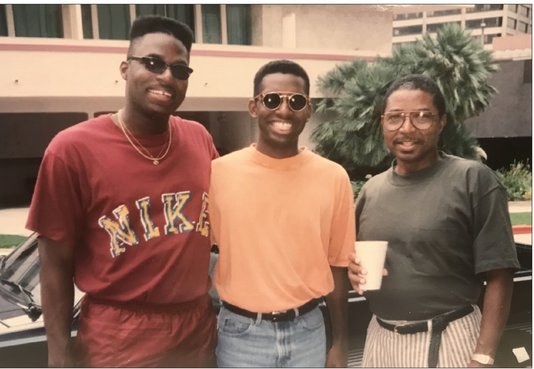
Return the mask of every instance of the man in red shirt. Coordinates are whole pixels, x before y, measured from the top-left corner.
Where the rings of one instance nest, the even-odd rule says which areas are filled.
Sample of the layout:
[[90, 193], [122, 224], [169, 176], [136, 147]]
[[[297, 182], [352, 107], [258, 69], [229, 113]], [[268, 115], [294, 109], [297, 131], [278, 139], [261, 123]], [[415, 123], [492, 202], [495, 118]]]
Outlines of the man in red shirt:
[[[184, 100], [191, 71], [188, 65], [193, 34], [186, 25], [169, 18], [151, 16], [137, 19], [132, 25], [127, 60], [121, 63], [120, 72], [126, 83], [126, 105], [117, 113], [91, 119], [60, 132], [46, 150], [33, 197], [27, 227], [39, 233], [42, 304], [47, 335], [50, 366], [84, 365], [102, 367], [207, 366], [212, 364], [215, 339], [215, 319], [208, 294], [210, 283], [208, 272], [210, 244], [207, 217], [207, 202], [211, 160], [218, 156], [209, 133], [198, 123], [171, 116]], [[85, 293], [81, 308], [77, 340], [81, 361], [75, 361], [69, 338], [72, 324], [74, 284]]]

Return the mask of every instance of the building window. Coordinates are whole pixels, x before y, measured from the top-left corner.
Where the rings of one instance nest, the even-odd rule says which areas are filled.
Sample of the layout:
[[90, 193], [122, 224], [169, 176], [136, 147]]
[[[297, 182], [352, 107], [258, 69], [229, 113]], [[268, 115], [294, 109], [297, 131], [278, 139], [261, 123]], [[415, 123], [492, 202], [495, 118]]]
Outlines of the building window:
[[518, 10], [518, 14], [525, 17], [528, 17], [530, 12], [528, 7], [524, 5], [519, 5]]
[[428, 16], [431, 17], [436, 17], [454, 15], [461, 14], [461, 9], [450, 9], [446, 10], [439, 10], [428, 12], [427, 13]]
[[504, 9], [502, 4], [476, 4], [475, 6], [471, 8], [467, 8], [466, 11], [467, 13], [482, 12], [496, 10], [500, 10]]
[[423, 13], [422, 12], [418, 12], [416, 13], [412, 13], [396, 14], [394, 18], [394, 20], [405, 20], [422, 18], [423, 17]]
[[[252, 30], [251, 5], [243, 4], [229, 4], [225, 5], [213, 4], [147, 4], [134, 5], [122, 4], [81, 4], [81, 25], [84, 39], [95, 39], [128, 40], [132, 21], [132, 17], [152, 14], [166, 16], [183, 22], [189, 26], [193, 32], [197, 42], [221, 44], [221, 43], [247, 45], [252, 45]], [[64, 38], [62, 13], [68, 8], [78, 5], [64, 5], [56, 4], [43, 5], [37, 4], [16, 4], [12, 5], [0, 4], [0, 36]]]
[[515, 30], [517, 25], [517, 20], [513, 18], [508, 17], [507, 22], [507, 28], [510, 29]]
[[512, 12], [517, 13], [518, 7], [518, 5], [516, 4], [510, 4], [509, 6], [508, 4], [508, 9]]
[[6, 36], [8, 35], [7, 26], [6, 9], [6, 5], [2, 4], [0, 6], [0, 36]]
[[413, 25], [415, 26], [399, 27], [394, 29], [393, 32], [393, 36], [402, 36], [407, 35], [422, 34], [422, 25]]
[[524, 22], [520, 21], [519, 20], [517, 30], [524, 33], [528, 33], [528, 24]]
[[21, 37], [38, 37], [59, 38], [63, 38], [63, 29], [61, 5], [57, 4], [44, 5], [38, 4], [13, 4], [13, 12], [16, 36]]
[[392, 44], [392, 48], [393, 50], [397, 50], [407, 46], [412, 46], [416, 44], [418, 42], [416, 41], [409, 41], [405, 42], [400, 42], [394, 43]]
[[184, 23], [188, 25], [194, 33], [195, 31], [195, 24], [194, 5], [182, 4], [139, 4], [135, 6], [136, 8], [136, 16], [149, 15], [157, 15], [164, 16], [175, 19]]
[[205, 4], [201, 5], [202, 19], [203, 43], [211, 43], [218, 44], [222, 43], [221, 24], [221, 16], [220, 5], [216, 4], [210, 4], [208, 5]]
[[250, 5], [242, 4], [226, 4], [228, 44], [251, 45], [251, 18]]
[[83, 4], [81, 6], [82, 18], [83, 38], [86, 39], [92, 39], [93, 37], [93, 29], [91, 11], [91, 5]]
[[121, 4], [99, 4], [97, 6], [99, 37], [101, 39], [126, 40], [129, 39], [130, 19], [129, 6]]
[[461, 26], [461, 22], [445, 22], [447, 23], [442, 23], [428, 24], [426, 29], [428, 33], [434, 33], [444, 26], [447, 25], [458, 24], [456, 25]]
[[486, 23], [486, 27], [501, 27], [503, 22], [503, 18], [501, 17], [493, 17], [495, 18], [484, 19], [485, 23]]
[[467, 20], [465, 24], [466, 24], [466, 29], [476, 29], [481, 28], [481, 23], [484, 22], [486, 28], [489, 27], [501, 27], [502, 25], [502, 17], [496, 17], [492, 18], [487, 18], [481, 19]]

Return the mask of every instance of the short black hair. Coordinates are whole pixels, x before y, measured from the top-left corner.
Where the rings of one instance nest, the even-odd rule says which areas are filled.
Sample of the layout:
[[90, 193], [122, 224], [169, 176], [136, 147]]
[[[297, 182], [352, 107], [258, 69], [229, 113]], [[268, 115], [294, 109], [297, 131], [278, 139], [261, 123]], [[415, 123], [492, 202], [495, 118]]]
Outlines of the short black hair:
[[136, 39], [150, 33], [167, 33], [183, 43], [188, 53], [190, 53], [191, 47], [193, 40], [193, 32], [187, 24], [171, 18], [153, 15], [137, 17], [132, 24], [130, 32], [130, 47]]
[[391, 94], [398, 90], [420, 90], [426, 92], [431, 95], [433, 99], [433, 103], [437, 109], [440, 117], [446, 114], [446, 106], [445, 99], [442, 92], [436, 82], [428, 76], [421, 74], [410, 74], [395, 80], [390, 86], [386, 92], [382, 101], [381, 113], [383, 114], [387, 105], [387, 101]]
[[260, 86], [263, 79], [266, 75], [275, 73], [292, 74], [303, 79], [305, 83], [304, 87], [306, 95], [309, 95], [310, 88], [310, 84], [309, 77], [305, 70], [301, 66], [295, 62], [288, 60], [277, 60], [271, 61], [261, 67], [257, 72], [254, 78], [254, 96], [257, 96], [260, 92]]

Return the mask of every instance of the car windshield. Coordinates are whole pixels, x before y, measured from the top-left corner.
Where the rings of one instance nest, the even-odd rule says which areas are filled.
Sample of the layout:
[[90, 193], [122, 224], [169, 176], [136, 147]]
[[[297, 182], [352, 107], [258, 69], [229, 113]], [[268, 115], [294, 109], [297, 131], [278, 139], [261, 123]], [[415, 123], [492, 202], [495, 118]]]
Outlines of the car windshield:
[[36, 305], [40, 306], [39, 261], [36, 234], [23, 241], [11, 254], [1, 261], [0, 278], [2, 282], [2, 287], [6, 288], [17, 294], [28, 294]]

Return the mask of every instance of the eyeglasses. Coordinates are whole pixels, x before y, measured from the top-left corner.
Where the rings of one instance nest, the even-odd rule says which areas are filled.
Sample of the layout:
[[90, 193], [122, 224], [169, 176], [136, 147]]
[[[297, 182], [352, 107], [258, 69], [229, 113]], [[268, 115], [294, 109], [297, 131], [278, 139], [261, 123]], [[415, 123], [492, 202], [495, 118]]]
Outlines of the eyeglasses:
[[408, 116], [411, 123], [414, 127], [420, 130], [425, 130], [431, 127], [435, 120], [438, 115], [427, 111], [412, 111], [408, 112], [389, 112], [382, 115], [382, 120], [384, 128], [389, 131], [394, 131], [398, 130], [402, 126], [405, 121], [406, 117]]
[[309, 102], [309, 98], [304, 95], [299, 93], [291, 94], [286, 94], [274, 92], [269, 92], [271, 93], [260, 94], [254, 97], [254, 101], [260, 100], [265, 107], [270, 110], [275, 110], [279, 108], [282, 103], [282, 100], [285, 99], [290, 109], [295, 112], [303, 110], [307, 106]]
[[194, 70], [185, 65], [181, 63], [167, 64], [159, 58], [155, 57], [143, 57], [129, 56], [126, 60], [133, 60], [138, 61], [149, 71], [156, 74], [161, 74], [165, 72], [169, 67], [173, 76], [173, 77], [179, 80], [187, 80], [193, 71]]

